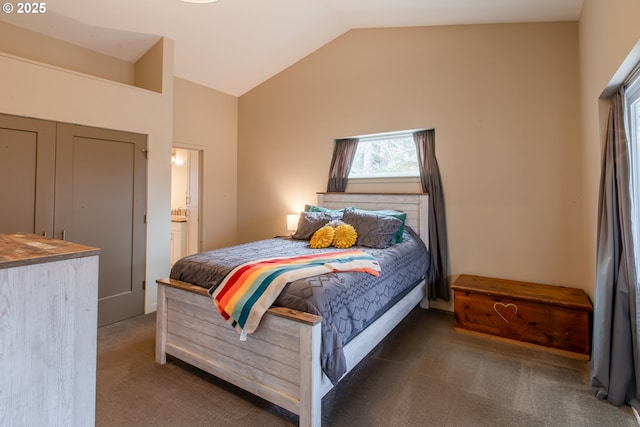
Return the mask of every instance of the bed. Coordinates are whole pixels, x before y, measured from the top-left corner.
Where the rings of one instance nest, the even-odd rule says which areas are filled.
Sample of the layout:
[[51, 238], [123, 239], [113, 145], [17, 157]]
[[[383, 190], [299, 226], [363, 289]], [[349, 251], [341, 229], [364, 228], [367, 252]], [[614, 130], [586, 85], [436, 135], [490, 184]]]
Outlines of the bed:
[[[323, 340], [327, 340], [321, 316], [300, 310], [274, 305], [264, 314], [257, 329], [246, 341], [241, 341], [237, 333], [219, 314], [206, 287], [173, 278], [158, 279], [158, 304], [156, 334], [156, 362], [166, 364], [168, 354], [265, 399], [298, 415], [300, 426], [319, 426], [321, 422], [321, 398], [354, 367], [416, 306], [429, 307], [424, 280], [419, 281], [393, 301], [393, 305], [340, 348], [345, 368], [338, 378], [329, 378], [324, 364]], [[427, 243], [427, 210], [428, 196], [424, 194], [374, 194], [318, 193], [318, 206], [330, 209], [350, 207], [366, 210], [392, 209], [406, 213], [406, 225], [423, 241]]]

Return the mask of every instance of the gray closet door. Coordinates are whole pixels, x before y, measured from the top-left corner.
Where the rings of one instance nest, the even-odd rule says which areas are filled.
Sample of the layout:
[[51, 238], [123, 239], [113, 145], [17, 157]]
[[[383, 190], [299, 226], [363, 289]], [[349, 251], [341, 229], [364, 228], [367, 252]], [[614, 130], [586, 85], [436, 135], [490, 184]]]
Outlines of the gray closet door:
[[56, 136], [56, 123], [47, 121], [0, 114], [0, 233], [24, 232], [49, 236], [53, 235], [53, 213]]
[[67, 124], [58, 124], [55, 190], [55, 237], [100, 248], [98, 322], [99, 326], [144, 313], [145, 218], [146, 204], [146, 136], [138, 134]]

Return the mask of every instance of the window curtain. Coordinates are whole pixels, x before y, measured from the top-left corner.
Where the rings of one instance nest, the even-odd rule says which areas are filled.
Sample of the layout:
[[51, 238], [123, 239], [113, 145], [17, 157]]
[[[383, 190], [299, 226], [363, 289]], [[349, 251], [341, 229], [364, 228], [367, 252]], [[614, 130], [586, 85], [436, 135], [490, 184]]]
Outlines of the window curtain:
[[429, 194], [428, 224], [429, 232], [429, 250], [431, 258], [430, 268], [427, 274], [428, 296], [431, 299], [439, 298], [448, 301], [450, 297], [448, 278], [448, 244], [446, 228], [445, 208], [440, 173], [435, 154], [435, 129], [431, 129], [415, 132], [413, 136], [417, 151], [422, 191]]
[[358, 142], [358, 138], [348, 138], [335, 140], [333, 154], [330, 166], [329, 176], [327, 188], [327, 192], [345, 192], [348, 181], [348, 177], [355, 155]]
[[630, 152], [624, 126], [624, 88], [612, 96], [600, 184], [598, 223], [596, 278], [594, 297], [592, 360], [591, 365], [591, 386], [596, 397], [617, 405], [628, 403], [638, 409], [638, 374], [640, 370], [640, 359], [637, 336], [638, 307], [637, 294], [637, 278], [631, 224]]

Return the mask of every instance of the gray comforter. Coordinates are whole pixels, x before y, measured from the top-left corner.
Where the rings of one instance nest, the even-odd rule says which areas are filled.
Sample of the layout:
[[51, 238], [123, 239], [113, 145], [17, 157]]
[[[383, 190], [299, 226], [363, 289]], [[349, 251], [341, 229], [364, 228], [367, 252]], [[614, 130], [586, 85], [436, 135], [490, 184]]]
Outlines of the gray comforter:
[[[425, 245], [411, 228], [406, 227], [402, 242], [385, 249], [359, 248], [377, 258], [381, 268], [380, 277], [375, 277], [363, 272], [343, 272], [331, 273], [291, 282], [284, 289], [274, 304], [322, 316], [322, 344], [321, 357], [322, 369], [334, 385], [346, 371], [345, 357], [342, 350], [344, 345], [357, 335], [420, 282], [425, 275], [429, 265], [429, 257]], [[283, 238], [273, 238], [195, 254], [181, 259], [172, 268], [170, 277], [204, 287], [211, 291], [237, 265], [259, 259], [280, 256], [292, 256], [323, 251], [327, 252], [339, 250], [335, 248], [310, 249], [308, 241]]]

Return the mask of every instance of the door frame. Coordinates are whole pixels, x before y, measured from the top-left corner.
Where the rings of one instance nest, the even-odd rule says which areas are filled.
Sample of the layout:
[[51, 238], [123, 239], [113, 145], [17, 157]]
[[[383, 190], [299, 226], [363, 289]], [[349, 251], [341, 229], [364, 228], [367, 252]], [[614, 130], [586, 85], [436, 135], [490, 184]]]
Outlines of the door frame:
[[[205, 151], [206, 147], [201, 145], [184, 143], [175, 141], [172, 145], [172, 150], [175, 149], [187, 150], [192, 153], [197, 152], [197, 165], [198, 169], [197, 174], [197, 180], [195, 183], [198, 202], [197, 212], [198, 216], [198, 220], [196, 225], [197, 229], [197, 241], [196, 248], [198, 252], [202, 250], [203, 245], [204, 225], [202, 220], [203, 216], [203, 194], [204, 181], [203, 177], [204, 173], [204, 168], [203, 170]], [[191, 176], [188, 180], [190, 186], [189, 191], [190, 195], [193, 190]], [[187, 222], [187, 227], [191, 227], [194, 225]], [[191, 234], [188, 228], [187, 235]], [[187, 165], [191, 162], [187, 161]]]

